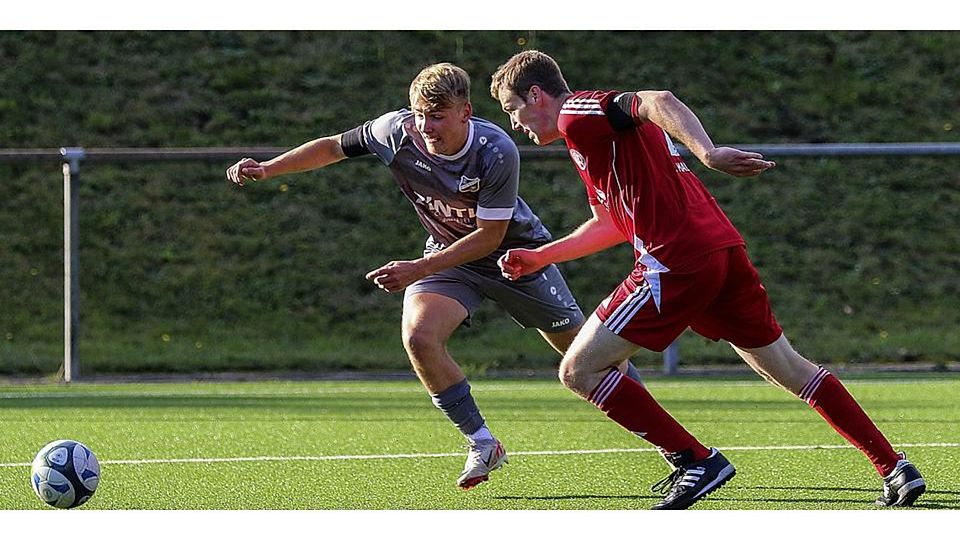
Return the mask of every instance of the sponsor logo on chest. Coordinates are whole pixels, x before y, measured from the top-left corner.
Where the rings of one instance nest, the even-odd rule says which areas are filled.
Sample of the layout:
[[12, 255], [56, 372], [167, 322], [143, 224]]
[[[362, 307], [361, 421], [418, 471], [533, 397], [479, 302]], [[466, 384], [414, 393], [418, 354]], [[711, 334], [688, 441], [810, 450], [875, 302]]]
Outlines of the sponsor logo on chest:
[[450, 205], [439, 199], [436, 199], [428, 195], [423, 195], [414, 191], [413, 192], [416, 198], [416, 203], [429, 209], [434, 216], [444, 221], [452, 219], [455, 220], [472, 220], [476, 218], [476, 213], [474, 208], [458, 208]]

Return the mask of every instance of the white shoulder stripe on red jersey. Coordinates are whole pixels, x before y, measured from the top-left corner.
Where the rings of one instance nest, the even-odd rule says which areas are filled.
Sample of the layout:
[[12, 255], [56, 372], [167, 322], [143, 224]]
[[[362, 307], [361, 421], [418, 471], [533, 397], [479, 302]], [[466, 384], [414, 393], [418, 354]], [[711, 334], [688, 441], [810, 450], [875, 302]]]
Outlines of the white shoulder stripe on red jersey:
[[603, 115], [605, 114], [601, 107], [598, 99], [592, 98], [575, 98], [565, 101], [561, 108], [560, 114], [565, 115]]
[[562, 108], [562, 110], [602, 110], [599, 104], [565, 104]]
[[599, 100], [593, 99], [582, 99], [584, 100], [576, 99], [572, 99], [564, 102], [562, 106], [564, 107], [580, 105], [594, 105], [599, 106], [600, 103]]

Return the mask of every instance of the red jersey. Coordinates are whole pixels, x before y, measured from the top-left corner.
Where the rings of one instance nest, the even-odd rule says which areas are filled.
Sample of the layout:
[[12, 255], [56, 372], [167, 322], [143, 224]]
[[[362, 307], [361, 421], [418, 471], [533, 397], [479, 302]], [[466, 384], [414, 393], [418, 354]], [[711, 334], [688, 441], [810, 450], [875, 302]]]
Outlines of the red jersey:
[[610, 213], [618, 229], [633, 246], [638, 268], [648, 279], [713, 251], [744, 244], [744, 240], [703, 184], [687, 166], [665, 131], [651, 121], [638, 125], [631, 121], [636, 115], [638, 100], [631, 92], [629, 117], [612, 102], [620, 93], [616, 91], [578, 91], [563, 103], [558, 122], [558, 126], [587, 191], [590, 205], [601, 204]]

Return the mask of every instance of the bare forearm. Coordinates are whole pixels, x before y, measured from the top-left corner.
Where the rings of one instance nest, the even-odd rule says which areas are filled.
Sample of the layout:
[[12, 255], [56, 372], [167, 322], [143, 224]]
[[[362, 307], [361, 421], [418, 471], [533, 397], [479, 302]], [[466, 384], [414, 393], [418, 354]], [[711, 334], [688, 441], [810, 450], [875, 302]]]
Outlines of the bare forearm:
[[455, 242], [443, 250], [412, 261], [392, 261], [366, 274], [366, 278], [387, 292], [395, 292], [403, 289], [420, 279], [443, 270], [481, 258], [494, 251], [501, 243], [508, 223], [493, 222], [494, 226], [490, 228], [481, 227]]
[[542, 246], [536, 250], [542, 257], [546, 264], [563, 262], [583, 257], [609, 248], [615, 245], [625, 242], [623, 236], [613, 227], [595, 217], [581, 225], [568, 235], [555, 241]]
[[636, 94], [641, 101], [637, 111], [639, 120], [652, 122], [666, 131], [669, 135], [683, 143], [706, 167], [738, 177], [755, 176], [776, 166], [775, 162], [764, 160], [762, 154], [742, 151], [731, 147], [716, 147], [695, 114], [669, 91], [641, 91]]
[[265, 170], [267, 177], [306, 171], [321, 168], [339, 161], [345, 158], [340, 142], [340, 136], [336, 135], [310, 141], [261, 164]]
[[424, 270], [427, 275], [483, 258], [493, 252], [502, 242], [503, 235], [480, 229], [473, 232], [455, 242], [441, 251], [423, 257], [422, 262]]

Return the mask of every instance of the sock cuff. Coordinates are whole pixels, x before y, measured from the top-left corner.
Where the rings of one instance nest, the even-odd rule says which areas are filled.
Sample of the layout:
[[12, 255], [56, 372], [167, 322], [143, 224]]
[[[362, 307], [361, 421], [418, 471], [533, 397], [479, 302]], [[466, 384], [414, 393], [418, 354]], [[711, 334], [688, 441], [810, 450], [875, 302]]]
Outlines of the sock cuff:
[[445, 389], [437, 394], [432, 394], [431, 398], [435, 406], [442, 409], [455, 406], [467, 396], [470, 395], [471, 388], [465, 377], [464, 379]]
[[830, 372], [821, 366], [818, 371], [807, 383], [801, 390], [799, 394], [800, 399], [812, 406], [815, 404], [814, 395], [816, 394], [822, 383], [827, 377], [832, 376]]
[[624, 375], [616, 368], [611, 368], [607, 374], [598, 385], [591, 393], [588, 399], [593, 404], [602, 409], [605, 402], [613, 392], [619, 384]]
[[470, 387], [465, 377], [464, 379], [439, 393], [431, 396], [434, 405], [442, 411], [457, 427], [464, 435], [469, 437], [484, 425], [484, 420], [470, 392]]

